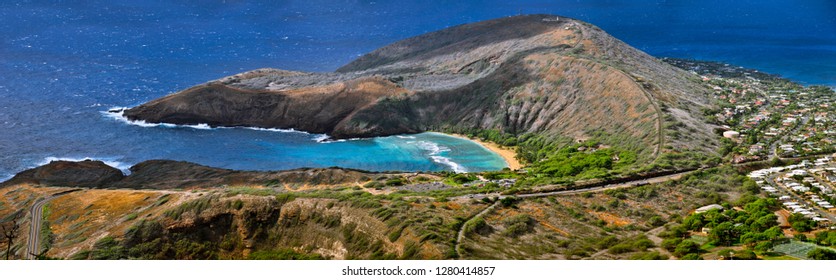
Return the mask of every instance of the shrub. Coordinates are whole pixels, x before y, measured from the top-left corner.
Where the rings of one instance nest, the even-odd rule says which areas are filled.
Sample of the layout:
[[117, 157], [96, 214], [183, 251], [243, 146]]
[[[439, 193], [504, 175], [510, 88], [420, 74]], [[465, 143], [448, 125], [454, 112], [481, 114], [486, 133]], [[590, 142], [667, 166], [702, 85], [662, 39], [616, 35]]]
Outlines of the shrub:
[[643, 236], [642, 235], [643, 238], [638, 239], [632, 243], [632, 246], [638, 250], [643, 251], [649, 248], [651, 248], [655, 247], [655, 244], [650, 240]]
[[608, 252], [612, 254], [620, 254], [634, 251], [634, 250], [629, 244], [625, 244], [621, 243], [623, 244], [618, 244], [613, 246], [608, 249]]
[[676, 247], [673, 252], [676, 256], [681, 257], [690, 254], [695, 254], [699, 253], [700, 249], [700, 245], [695, 242], [691, 240], [683, 240], [683, 241], [679, 243]]
[[812, 220], [799, 213], [794, 213], [788, 217], [788, 221], [793, 229], [799, 232], [807, 232], [813, 229], [816, 225], [815, 221]]
[[488, 234], [491, 230], [491, 228], [482, 217], [477, 217], [466, 224], [464, 230], [465, 234], [478, 234], [483, 235]]
[[364, 185], [365, 188], [381, 189], [382, 188], [385, 186], [383, 183], [376, 181], [372, 181], [365, 184]]
[[655, 215], [648, 219], [648, 224], [652, 226], [656, 226], [656, 227], [664, 225], [665, 223], [661, 216]]
[[614, 245], [618, 244], [619, 241], [617, 237], [612, 235], [610, 235], [600, 240], [596, 243], [599, 249], [606, 249], [611, 247]]
[[521, 214], [506, 218], [503, 222], [506, 226], [504, 233], [506, 236], [513, 237], [517, 237], [528, 233], [533, 230], [534, 219], [529, 216], [525, 214]]
[[396, 177], [398, 178], [392, 178], [387, 180], [385, 183], [386, 186], [401, 186], [405, 184], [404, 180], [402, 178]]
[[703, 259], [699, 254], [695, 253], [693, 253], [685, 255], [680, 258], [682, 260], [703, 260]]
[[517, 198], [513, 197], [505, 197], [500, 200], [501, 205], [504, 207], [510, 207], [514, 205], [518, 200]]
[[258, 251], [252, 252], [249, 256], [249, 260], [320, 260], [324, 259], [321, 255], [315, 254], [311, 254], [299, 253], [290, 249], [278, 249], [274, 250]]
[[743, 249], [745, 250], [740, 250], [735, 252], [734, 257], [734, 259], [745, 260], [756, 260], [757, 258], [756, 254], [752, 251]]
[[108, 236], [97, 241], [94, 245], [90, 257], [95, 260], [107, 260], [126, 259], [127, 257], [126, 251], [120, 243], [112, 237]]
[[431, 181], [430, 178], [429, 178], [422, 176], [417, 176], [414, 180], [417, 182], [424, 182]]
[[654, 251], [650, 251], [648, 252], [640, 252], [632, 255], [629, 259], [632, 260], [665, 260], [669, 259], [669, 256], [661, 254], [658, 252]]
[[475, 180], [478, 178], [474, 175], [470, 174], [463, 174], [459, 173], [453, 175], [449, 177], [452, 181], [458, 184], [462, 184], [470, 182]]
[[836, 260], [836, 251], [835, 251], [828, 249], [817, 248], [808, 252], [807, 256], [809, 259], [816, 260]]

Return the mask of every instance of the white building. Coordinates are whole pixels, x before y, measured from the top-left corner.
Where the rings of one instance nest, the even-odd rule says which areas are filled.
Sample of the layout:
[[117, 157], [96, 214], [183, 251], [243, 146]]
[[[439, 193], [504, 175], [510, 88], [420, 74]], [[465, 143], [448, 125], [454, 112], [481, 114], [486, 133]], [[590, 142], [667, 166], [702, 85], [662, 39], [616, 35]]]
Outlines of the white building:
[[728, 131], [723, 132], [723, 137], [732, 139], [737, 138], [740, 136], [740, 132], [730, 130]]

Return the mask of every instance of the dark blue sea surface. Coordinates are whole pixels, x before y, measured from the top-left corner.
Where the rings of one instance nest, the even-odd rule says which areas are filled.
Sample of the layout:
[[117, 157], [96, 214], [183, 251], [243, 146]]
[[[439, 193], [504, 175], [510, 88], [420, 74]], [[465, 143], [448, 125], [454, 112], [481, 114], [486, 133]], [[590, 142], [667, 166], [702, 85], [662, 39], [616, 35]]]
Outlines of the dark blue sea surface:
[[491, 170], [505, 166], [498, 156], [471, 142], [435, 134], [423, 134], [408, 138], [391, 137], [331, 143], [315, 142], [318, 135], [242, 129], [202, 129], [183, 127], [145, 127], [126, 124], [101, 112], [114, 107], [134, 106], [199, 83], [256, 68], [269, 67], [307, 71], [331, 71], [362, 54], [398, 40], [455, 25], [523, 13], [547, 13], [567, 16], [594, 23], [621, 40], [653, 55], [723, 61], [781, 75], [803, 83], [836, 85], [836, 2], [820, 0], [794, 1], [455, 1], [127, 1], [0, 1], [0, 179], [53, 158], [99, 158], [122, 167], [147, 159], [162, 158], [191, 161], [217, 167], [259, 170], [337, 166], [379, 170]]

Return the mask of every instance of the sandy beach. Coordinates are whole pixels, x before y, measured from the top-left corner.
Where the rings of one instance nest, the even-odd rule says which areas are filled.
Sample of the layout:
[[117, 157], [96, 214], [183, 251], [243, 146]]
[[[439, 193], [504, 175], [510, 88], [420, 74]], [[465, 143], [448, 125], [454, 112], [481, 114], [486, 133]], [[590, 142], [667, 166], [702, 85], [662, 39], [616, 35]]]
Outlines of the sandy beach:
[[512, 148], [504, 147], [494, 143], [483, 141], [479, 139], [475, 138], [470, 138], [464, 135], [456, 134], [446, 134], [454, 137], [466, 139], [477, 143], [501, 156], [506, 162], [511, 170], [520, 170], [523, 166], [520, 161], [516, 159], [516, 152]]

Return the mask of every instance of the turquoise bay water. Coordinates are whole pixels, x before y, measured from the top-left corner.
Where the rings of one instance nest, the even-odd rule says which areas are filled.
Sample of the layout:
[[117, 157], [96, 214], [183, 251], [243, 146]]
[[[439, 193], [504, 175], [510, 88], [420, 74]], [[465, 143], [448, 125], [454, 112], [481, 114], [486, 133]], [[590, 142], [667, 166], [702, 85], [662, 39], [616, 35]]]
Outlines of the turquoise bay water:
[[[142, 134], [143, 139], [125, 139], [129, 141], [161, 141], [167, 144], [162, 150], [146, 145], [136, 145], [138, 149], [119, 157], [101, 156], [97, 158], [126, 171], [129, 164], [149, 159], [160, 158], [190, 161], [217, 167], [242, 170], [273, 170], [303, 167], [342, 167], [376, 171], [434, 171], [473, 172], [495, 170], [507, 167], [507, 163], [499, 155], [472, 141], [440, 133], [429, 132], [417, 134], [359, 139], [331, 140], [324, 134], [312, 134], [293, 130], [238, 127], [233, 128], [225, 127], [212, 128], [205, 124], [193, 125], [155, 124], [142, 121], [130, 121], [111, 110], [99, 112], [108, 124], [120, 129], [127, 129], [130, 133]], [[188, 139], [194, 142], [177, 142], [181, 139]], [[168, 139], [159, 139], [160, 135]]]

